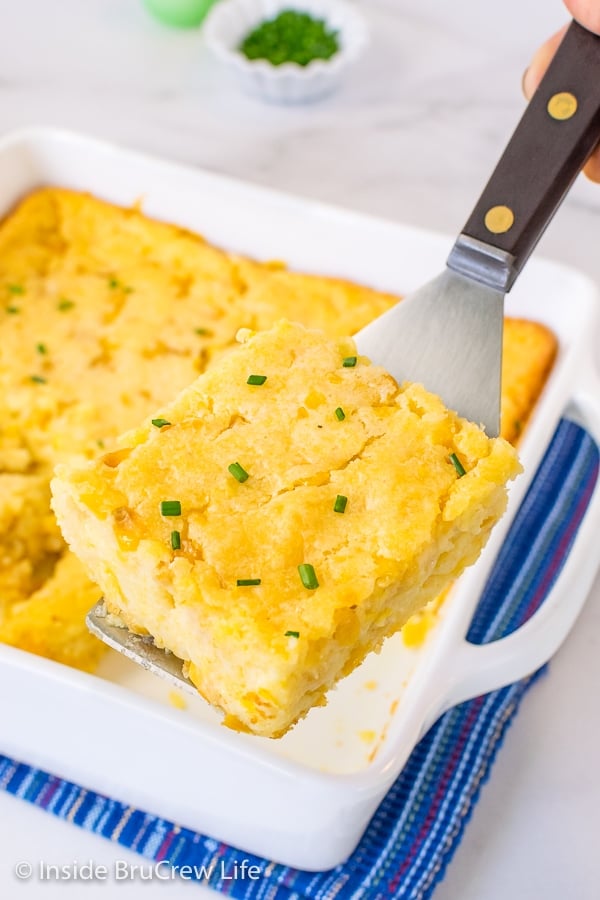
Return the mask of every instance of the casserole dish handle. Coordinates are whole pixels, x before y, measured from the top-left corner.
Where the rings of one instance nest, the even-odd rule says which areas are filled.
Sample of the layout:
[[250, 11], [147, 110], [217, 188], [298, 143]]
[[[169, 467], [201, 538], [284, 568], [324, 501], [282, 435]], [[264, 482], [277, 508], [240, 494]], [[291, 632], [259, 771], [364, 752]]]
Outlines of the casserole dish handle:
[[[599, 477], [568, 557], [545, 601], [528, 621], [508, 636], [486, 644], [473, 644], [464, 638], [452, 653], [452, 673], [445, 690], [440, 714], [455, 705], [512, 683], [530, 675], [547, 662], [557, 650], [566, 637], [580, 612], [594, 580], [600, 561], [599, 547], [600, 521], [600, 481]], [[577, 422], [587, 429], [600, 447], [600, 380], [595, 372], [588, 370], [584, 388], [576, 392], [565, 416]]]

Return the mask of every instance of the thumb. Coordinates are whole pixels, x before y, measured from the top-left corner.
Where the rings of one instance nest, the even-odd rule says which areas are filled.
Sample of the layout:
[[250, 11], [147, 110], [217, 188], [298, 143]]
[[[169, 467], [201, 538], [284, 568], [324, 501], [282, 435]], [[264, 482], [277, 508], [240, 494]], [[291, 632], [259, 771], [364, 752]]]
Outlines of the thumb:
[[527, 99], [530, 99], [534, 92], [537, 88], [563, 37], [569, 25], [565, 25], [549, 39], [538, 49], [533, 58], [529, 67], [526, 71], [523, 78], [523, 91]]
[[565, 5], [575, 20], [579, 22], [582, 26], [595, 33], [600, 35], [600, 6], [596, 0], [564, 0]]

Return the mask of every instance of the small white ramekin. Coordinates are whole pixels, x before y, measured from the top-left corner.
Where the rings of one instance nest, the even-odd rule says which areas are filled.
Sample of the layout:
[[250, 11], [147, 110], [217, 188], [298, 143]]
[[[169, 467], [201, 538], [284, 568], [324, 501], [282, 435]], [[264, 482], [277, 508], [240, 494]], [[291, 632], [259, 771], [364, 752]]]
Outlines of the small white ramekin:
[[[245, 89], [270, 101], [285, 104], [305, 103], [323, 97], [337, 88], [347, 69], [360, 55], [367, 43], [368, 31], [363, 18], [353, 5], [342, 0], [220, 0], [210, 12], [204, 27], [205, 41], [215, 56], [235, 74]], [[272, 18], [284, 9], [292, 9], [325, 20], [328, 26], [337, 31], [340, 49], [330, 60], [315, 60], [304, 67], [291, 62], [276, 66], [265, 60], [249, 60], [237, 49], [245, 36], [263, 21]]]

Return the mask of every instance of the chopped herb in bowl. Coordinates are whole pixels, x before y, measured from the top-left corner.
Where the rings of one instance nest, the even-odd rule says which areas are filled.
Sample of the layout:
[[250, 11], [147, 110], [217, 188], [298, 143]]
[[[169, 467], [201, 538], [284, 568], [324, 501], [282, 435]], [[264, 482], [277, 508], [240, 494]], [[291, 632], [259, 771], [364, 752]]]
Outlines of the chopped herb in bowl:
[[340, 50], [338, 32], [330, 28], [323, 19], [313, 18], [310, 14], [292, 9], [285, 9], [276, 16], [261, 23], [245, 37], [239, 47], [240, 52], [250, 60], [265, 60], [276, 66], [286, 63], [295, 63], [301, 66], [306, 66], [314, 60], [329, 60]]
[[350, 66], [357, 61], [368, 42], [368, 28], [355, 3], [347, 0], [272, 0], [228, 0], [216, 3], [205, 25], [204, 32], [206, 45], [248, 92], [272, 102], [294, 105], [324, 98], [340, 86]]

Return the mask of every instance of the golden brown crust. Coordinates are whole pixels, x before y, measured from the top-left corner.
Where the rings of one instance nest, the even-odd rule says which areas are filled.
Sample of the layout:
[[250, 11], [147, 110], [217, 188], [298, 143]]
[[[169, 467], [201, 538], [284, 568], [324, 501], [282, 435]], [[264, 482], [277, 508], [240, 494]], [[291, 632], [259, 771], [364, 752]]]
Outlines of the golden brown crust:
[[543, 324], [520, 319], [506, 319], [504, 333], [502, 386], [502, 416], [501, 433], [509, 442], [516, 443], [521, 435], [529, 419], [554, 363], [558, 348], [558, 344], [555, 335]]

